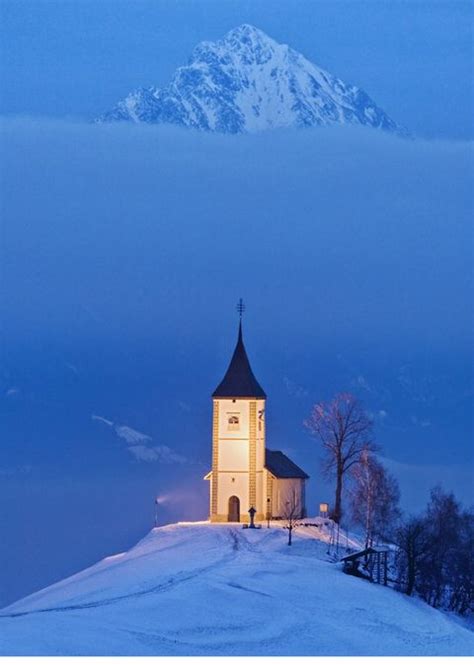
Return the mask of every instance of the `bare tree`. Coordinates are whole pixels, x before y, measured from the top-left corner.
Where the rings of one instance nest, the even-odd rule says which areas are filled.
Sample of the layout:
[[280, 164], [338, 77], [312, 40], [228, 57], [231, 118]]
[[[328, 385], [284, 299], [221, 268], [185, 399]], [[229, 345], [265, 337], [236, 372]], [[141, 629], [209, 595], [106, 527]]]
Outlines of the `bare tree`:
[[462, 615], [469, 612], [474, 614], [474, 512], [471, 510], [462, 511], [459, 521], [458, 530], [458, 544], [455, 552], [450, 564], [450, 588], [449, 609], [454, 611]]
[[372, 546], [376, 538], [387, 538], [396, 520], [401, 516], [398, 505], [400, 496], [398, 484], [395, 478], [389, 474], [385, 468], [370, 451], [364, 450], [361, 455], [360, 463], [353, 466], [351, 477], [353, 482], [350, 494], [352, 514], [353, 520], [364, 528], [365, 534], [365, 548]]
[[422, 562], [429, 551], [427, 527], [426, 520], [422, 517], [410, 517], [404, 522], [400, 524], [395, 534], [395, 542], [398, 547], [397, 558], [398, 578], [401, 589], [409, 596], [413, 594], [418, 584]]
[[314, 405], [308, 419], [303, 423], [311, 434], [320, 439], [324, 451], [323, 470], [327, 476], [334, 477], [336, 481], [334, 509], [332, 513], [333, 520], [339, 524], [342, 516], [342, 501], [343, 479], [346, 474], [352, 467], [360, 462], [363, 452], [376, 450], [371, 438], [372, 428], [372, 423], [358, 400], [352, 395], [348, 393], [341, 393], [329, 402], [322, 402]]
[[424, 513], [419, 516], [410, 518], [401, 523], [396, 532], [398, 579], [400, 588], [409, 595], [417, 593], [428, 603], [433, 606], [446, 608], [462, 614], [474, 611], [474, 559], [472, 555], [474, 547], [474, 511], [463, 509], [452, 493], [445, 492], [439, 487], [434, 487], [431, 492], [430, 500]]
[[284, 505], [283, 517], [285, 521], [285, 527], [288, 531], [288, 545], [291, 546], [292, 544], [292, 532], [301, 516], [301, 508], [300, 503], [297, 498], [295, 493], [293, 492], [285, 502]]
[[452, 590], [454, 586], [453, 573], [453, 565], [456, 561], [456, 555], [459, 550], [459, 546], [461, 527], [461, 506], [452, 493], [444, 492], [439, 485], [431, 489], [430, 500], [426, 509], [425, 518], [427, 529], [428, 553], [422, 562], [418, 590], [423, 598], [432, 606], [437, 607], [445, 604], [448, 588]]

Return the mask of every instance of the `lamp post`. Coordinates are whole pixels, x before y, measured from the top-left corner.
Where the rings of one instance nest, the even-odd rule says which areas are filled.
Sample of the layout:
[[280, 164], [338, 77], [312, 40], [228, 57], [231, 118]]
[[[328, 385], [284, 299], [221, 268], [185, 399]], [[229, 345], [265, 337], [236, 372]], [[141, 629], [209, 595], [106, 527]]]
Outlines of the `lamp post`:
[[289, 532], [288, 546], [292, 546], [292, 541], [293, 519], [293, 515], [289, 499], [285, 502], [287, 509], [286, 508], [287, 514], [287, 528]]
[[154, 523], [155, 529], [158, 525], [158, 510], [159, 498], [157, 497], [155, 497], [155, 502], [154, 500], [155, 508]]
[[267, 528], [270, 528], [270, 521], [271, 517], [270, 508], [270, 497], [268, 497], [267, 500]]

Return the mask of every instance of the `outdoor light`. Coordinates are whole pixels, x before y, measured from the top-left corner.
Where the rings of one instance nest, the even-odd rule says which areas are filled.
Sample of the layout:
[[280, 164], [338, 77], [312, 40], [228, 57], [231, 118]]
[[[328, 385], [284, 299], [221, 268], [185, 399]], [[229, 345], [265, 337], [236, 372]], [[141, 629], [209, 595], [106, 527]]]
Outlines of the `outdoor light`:
[[328, 503], [320, 503], [319, 508], [321, 518], [322, 517], [327, 517], [329, 511], [329, 507]]

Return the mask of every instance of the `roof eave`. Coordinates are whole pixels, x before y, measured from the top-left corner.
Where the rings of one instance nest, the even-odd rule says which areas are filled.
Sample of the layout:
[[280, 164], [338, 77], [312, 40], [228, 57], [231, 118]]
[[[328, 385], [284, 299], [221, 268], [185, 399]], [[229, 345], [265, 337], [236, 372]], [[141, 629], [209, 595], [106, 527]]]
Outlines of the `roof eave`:
[[259, 400], [264, 399], [265, 401], [267, 397], [265, 393], [258, 395], [226, 395], [214, 392], [212, 395], [212, 398], [219, 399], [245, 400]]
[[311, 477], [307, 474], [303, 472], [303, 474], [290, 476], [286, 475], [280, 475], [266, 466], [265, 465], [264, 469], [271, 474], [274, 478], [279, 479], [302, 479], [306, 480], [310, 478]]

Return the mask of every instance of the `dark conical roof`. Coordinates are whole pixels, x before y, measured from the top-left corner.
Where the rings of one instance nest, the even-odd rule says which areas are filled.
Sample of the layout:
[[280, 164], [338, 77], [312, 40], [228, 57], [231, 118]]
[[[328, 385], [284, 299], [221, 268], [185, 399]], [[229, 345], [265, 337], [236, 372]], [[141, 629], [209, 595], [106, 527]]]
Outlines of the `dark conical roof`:
[[226, 373], [223, 379], [212, 395], [212, 397], [221, 398], [253, 397], [254, 398], [266, 398], [266, 395], [253, 374], [248, 358], [243, 341], [242, 330], [242, 326], [240, 321], [239, 326], [238, 340], [230, 363]]

